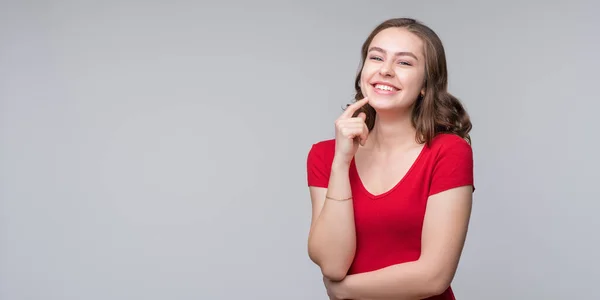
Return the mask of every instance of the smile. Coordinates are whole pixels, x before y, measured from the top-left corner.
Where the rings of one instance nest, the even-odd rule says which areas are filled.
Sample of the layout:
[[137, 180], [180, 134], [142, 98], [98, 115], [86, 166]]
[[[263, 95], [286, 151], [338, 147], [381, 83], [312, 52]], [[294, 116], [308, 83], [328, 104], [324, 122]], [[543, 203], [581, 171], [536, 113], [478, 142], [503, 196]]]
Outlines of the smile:
[[399, 89], [395, 87], [389, 85], [378, 83], [377, 83], [373, 85], [375, 91], [379, 94], [391, 94], [395, 93], [400, 90]]

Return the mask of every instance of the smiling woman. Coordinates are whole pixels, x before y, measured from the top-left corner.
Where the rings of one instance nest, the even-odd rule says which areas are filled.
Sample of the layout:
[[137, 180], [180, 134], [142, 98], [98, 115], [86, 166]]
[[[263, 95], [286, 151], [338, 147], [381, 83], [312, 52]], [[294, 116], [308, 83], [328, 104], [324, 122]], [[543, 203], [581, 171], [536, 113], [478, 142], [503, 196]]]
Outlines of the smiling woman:
[[307, 176], [312, 204], [312, 217], [308, 243], [309, 256], [321, 269], [330, 299], [455, 299], [450, 285], [455, 273], [466, 237], [471, 211], [473, 185], [473, 158], [469, 134], [471, 122], [459, 100], [447, 92], [447, 73], [444, 49], [438, 36], [428, 27], [413, 19], [400, 18], [385, 21], [374, 29], [362, 46], [362, 67], [355, 80], [356, 102], [350, 105], [335, 122], [335, 138], [313, 144], [307, 158]]

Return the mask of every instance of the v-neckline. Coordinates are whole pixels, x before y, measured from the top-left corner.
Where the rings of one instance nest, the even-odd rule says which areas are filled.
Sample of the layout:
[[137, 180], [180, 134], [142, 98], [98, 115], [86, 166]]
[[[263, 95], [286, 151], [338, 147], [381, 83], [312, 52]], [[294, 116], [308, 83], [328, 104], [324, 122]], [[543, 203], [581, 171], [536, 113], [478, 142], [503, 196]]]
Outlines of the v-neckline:
[[427, 149], [427, 145], [425, 143], [422, 147], [418, 155], [409, 168], [405, 174], [401, 177], [397, 183], [388, 190], [378, 194], [374, 194], [367, 189], [362, 180], [356, 164], [355, 158], [352, 159], [351, 163], [352, 169], [357, 180], [359, 187], [369, 198], [376, 199], [382, 198], [388, 195], [393, 192], [401, 185], [417, 166]]

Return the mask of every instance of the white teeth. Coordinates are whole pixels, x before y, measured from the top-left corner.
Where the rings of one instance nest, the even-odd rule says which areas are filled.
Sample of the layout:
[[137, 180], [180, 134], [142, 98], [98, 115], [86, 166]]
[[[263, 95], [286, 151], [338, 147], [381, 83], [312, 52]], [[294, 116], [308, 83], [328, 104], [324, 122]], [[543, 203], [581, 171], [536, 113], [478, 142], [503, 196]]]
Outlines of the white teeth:
[[386, 85], [378, 84], [374, 87], [381, 90], [392, 91], [394, 91], [394, 88], [391, 87]]

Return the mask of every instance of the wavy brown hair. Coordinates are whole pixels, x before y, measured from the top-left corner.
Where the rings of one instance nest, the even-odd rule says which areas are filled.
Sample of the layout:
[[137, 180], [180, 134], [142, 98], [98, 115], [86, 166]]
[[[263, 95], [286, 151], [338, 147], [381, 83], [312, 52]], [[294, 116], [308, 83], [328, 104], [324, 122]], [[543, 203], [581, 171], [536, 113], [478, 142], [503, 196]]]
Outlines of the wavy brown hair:
[[[355, 101], [364, 98], [360, 86], [360, 78], [369, 47], [374, 37], [383, 30], [389, 28], [403, 28], [420, 37], [424, 44], [425, 70], [425, 77], [424, 82], [425, 94], [417, 99], [412, 114], [412, 125], [417, 130], [416, 142], [429, 144], [434, 137], [441, 133], [454, 133], [471, 143], [470, 132], [472, 125], [468, 114], [459, 100], [447, 91], [448, 78], [445, 51], [441, 40], [433, 30], [417, 20], [409, 18], [395, 18], [384, 21], [373, 30], [363, 44], [361, 51], [361, 66], [355, 80]], [[366, 124], [371, 131], [375, 122], [376, 112], [370, 105], [366, 104], [354, 114], [358, 115], [361, 111], [366, 114]]]

